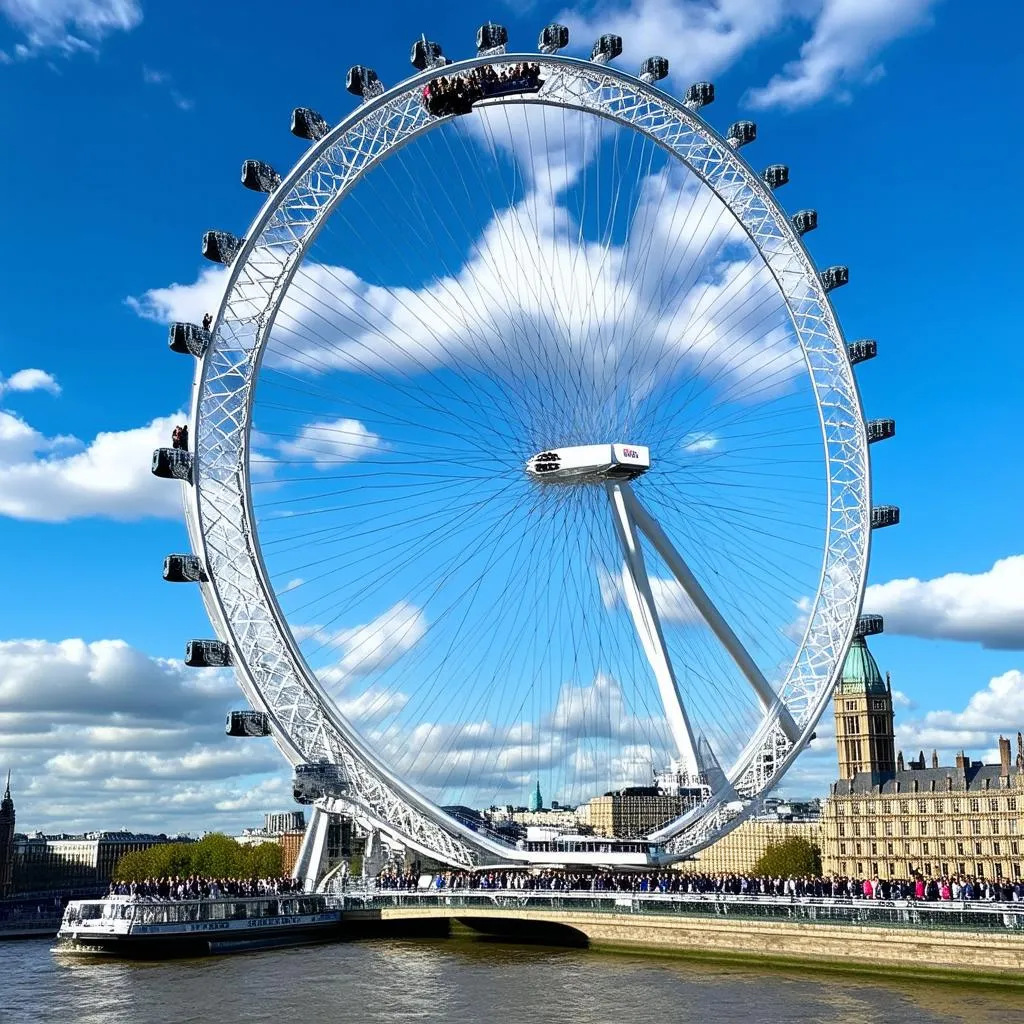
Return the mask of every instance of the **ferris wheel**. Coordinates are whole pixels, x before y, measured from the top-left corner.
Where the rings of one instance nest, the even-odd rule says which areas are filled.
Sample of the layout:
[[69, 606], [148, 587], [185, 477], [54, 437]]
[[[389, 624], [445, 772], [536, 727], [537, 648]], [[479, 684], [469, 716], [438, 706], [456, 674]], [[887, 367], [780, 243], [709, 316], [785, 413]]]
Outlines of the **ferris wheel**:
[[[259, 160], [243, 164], [242, 183], [268, 197], [244, 236], [208, 231], [203, 255], [226, 267], [221, 304], [206, 324], [172, 324], [170, 348], [196, 357], [190, 436], [154, 453], [154, 473], [183, 481], [193, 554], [167, 557], [164, 578], [198, 583], [218, 639], [189, 642], [187, 664], [232, 667], [253, 710], [231, 714], [229, 733], [272, 736], [295, 770], [295, 798], [314, 805], [313, 841], [322, 843], [330, 814], [348, 814], [399, 846], [453, 865], [671, 862], [708, 845], [754, 810], [812, 736], [855, 633], [872, 629], [860, 615], [872, 529], [899, 522], [895, 506], [871, 507], [868, 444], [894, 435], [893, 420], [864, 420], [852, 366], [877, 354], [874, 340], [846, 343], [827, 293], [848, 281], [845, 266], [817, 271], [801, 238], [818, 224], [815, 210], [786, 214], [774, 194], [790, 177], [781, 163], [756, 172], [740, 152], [757, 137], [754, 123], [739, 120], [720, 135], [701, 115], [715, 89], [697, 82], [679, 100], [659, 88], [668, 61], [652, 56], [635, 77], [612, 66], [622, 40], [603, 35], [587, 61], [562, 55], [569, 32], [557, 24], [543, 29], [538, 53], [508, 53], [505, 29], [488, 23], [478, 32], [476, 57], [453, 63], [423, 37], [413, 47], [414, 76], [386, 90], [369, 67], [352, 67], [347, 85], [360, 104], [334, 127], [312, 109], [295, 109], [291, 130], [310, 145], [286, 176]], [[567, 808], [560, 827], [526, 830], [508, 816], [536, 787]], [[611, 793], [635, 797], [631, 814], [607, 812]]]

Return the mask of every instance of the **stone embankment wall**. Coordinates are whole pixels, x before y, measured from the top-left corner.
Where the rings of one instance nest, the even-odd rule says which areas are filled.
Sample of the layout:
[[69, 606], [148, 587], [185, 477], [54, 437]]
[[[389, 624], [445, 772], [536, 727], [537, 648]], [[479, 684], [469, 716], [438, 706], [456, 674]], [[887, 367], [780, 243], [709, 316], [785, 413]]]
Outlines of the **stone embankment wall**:
[[345, 919], [355, 929], [378, 921], [393, 935], [407, 923], [412, 931], [430, 919], [451, 918], [481, 932], [542, 940], [549, 926], [552, 942], [565, 941], [575, 933], [583, 944], [598, 948], [648, 950], [732, 960], [814, 963], [843, 970], [902, 971], [911, 968], [971, 974], [980, 978], [989, 975], [1024, 984], [1024, 934], [1007, 931], [977, 931], [755, 921], [736, 918], [729, 920], [674, 916], [487, 908], [406, 907], [376, 910], [346, 912]]

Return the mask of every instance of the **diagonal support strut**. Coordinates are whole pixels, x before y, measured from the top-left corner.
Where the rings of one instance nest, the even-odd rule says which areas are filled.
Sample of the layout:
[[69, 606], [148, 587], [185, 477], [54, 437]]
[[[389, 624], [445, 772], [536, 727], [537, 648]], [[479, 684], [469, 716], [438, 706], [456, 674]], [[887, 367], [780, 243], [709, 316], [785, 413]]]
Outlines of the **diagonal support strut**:
[[709, 627], [732, 658], [756, 694], [766, 714], [775, 717], [787, 738], [794, 743], [798, 740], [801, 730], [786, 707], [778, 697], [742, 643], [716, 607], [655, 519], [640, 504], [628, 483], [619, 485], [626, 516], [645, 534], [682, 587]]

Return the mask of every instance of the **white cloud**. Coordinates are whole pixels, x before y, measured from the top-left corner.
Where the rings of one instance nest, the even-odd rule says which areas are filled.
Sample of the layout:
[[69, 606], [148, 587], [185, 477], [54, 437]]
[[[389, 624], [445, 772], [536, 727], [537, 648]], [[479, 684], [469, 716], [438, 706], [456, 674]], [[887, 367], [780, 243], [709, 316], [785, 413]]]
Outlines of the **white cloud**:
[[279, 442], [278, 448], [281, 454], [294, 460], [305, 463], [312, 462], [318, 469], [326, 469], [338, 463], [354, 461], [372, 454], [383, 446], [381, 438], [369, 430], [358, 420], [347, 418], [341, 418], [331, 421], [314, 422], [304, 426], [295, 440]]
[[568, 25], [573, 49], [589, 48], [600, 35], [614, 32], [623, 38], [623, 55], [619, 62], [633, 68], [650, 55], [662, 55], [669, 59], [673, 77], [691, 80], [713, 76], [729, 67], [754, 44], [780, 28], [786, 16], [796, 5], [788, 0], [716, 0], [710, 3], [691, 0], [638, 0], [632, 3], [605, 2], [594, 5], [585, 15], [577, 8], [564, 10], [556, 19]]
[[203, 269], [195, 282], [188, 285], [174, 283], [166, 287], [150, 289], [140, 297], [128, 297], [124, 302], [141, 317], [162, 324], [178, 321], [200, 323], [205, 313], [217, 310], [223, 293], [227, 269], [223, 267], [208, 267]]
[[180, 91], [173, 86], [173, 77], [168, 73], [149, 68], [144, 66], [142, 70], [142, 79], [147, 85], [162, 86], [166, 88], [168, 94], [176, 106], [183, 111], [190, 111], [194, 106], [194, 101], [182, 95]]
[[228, 671], [189, 669], [177, 660], [150, 657], [121, 640], [31, 640], [0, 641], [0, 766], [12, 768], [19, 829], [69, 831], [127, 827], [154, 831], [233, 829], [260, 822], [260, 812], [290, 807], [287, 766], [269, 741], [231, 740], [223, 734], [224, 713], [243, 702]]
[[[687, 624], [701, 624], [704, 620], [679, 582], [673, 577], [664, 577], [650, 576], [649, 581], [656, 609], [661, 620], [666, 623]], [[598, 570], [598, 581], [603, 604], [609, 610], [620, 604], [625, 605], [626, 588], [632, 585], [624, 566], [620, 574], [613, 574], [601, 566]]]
[[886, 632], [925, 638], [976, 642], [989, 649], [1024, 649], [1024, 555], [1014, 555], [995, 562], [992, 568], [978, 574], [952, 573], [929, 580], [906, 578], [870, 586], [865, 593], [864, 610], [884, 616]]
[[0, 472], [4, 476], [0, 495], [0, 515], [18, 519], [59, 523], [91, 516], [106, 516], [120, 520], [132, 520], [150, 516], [178, 517], [180, 513], [180, 489], [174, 482], [155, 478], [150, 470], [153, 449], [169, 445], [172, 426], [185, 421], [182, 413], [155, 419], [143, 427], [119, 431], [103, 431], [87, 444], [68, 436], [47, 438], [15, 414], [0, 409]]
[[938, 0], [823, 0], [809, 40], [801, 47], [799, 59], [789, 64], [764, 87], [752, 90], [748, 98], [755, 107], [781, 106], [791, 108], [806, 106], [828, 95], [848, 100], [851, 85], [875, 81], [884, 74], [884, 67], [876, 61], [877, 56], [889, 43], [928, 22], [928, 15]]
[[12, 55], [0, 51], [0, 62], [8, 62], [12, 59], [27, 59], [47, 53], [56, 53], [66, 57], [83, 52], [95, 53], [99, 42], [115, 32], [129, 32], [142, 22], [142, 8], [138, 0], [0, 0], [0, 14], [24, 36], [24, 41], [15, 45]]
[[427, 619], [422, 609], [408, 601], [403, 600], [396, 603], [375, 619], [363, 625], [329, 634], [315, 627], [306, 630], [306, 635], [316, 637], [322, 645], [340, 651], [342, 657], [335, 663], [317, 674], [325, 684], [337, 687], [343, 686], [354, 677], [362, 677], [389, 667], [417, 644], [427, 632]]
[[61, 389], [56, 379], [48, 372], [35, 368], [27, 368], [15, 372], [9, 377], [5, 379], [0, 375], [0, 396], [6, 392], [17, 392], [46, 391], [55, 396], [60, 394]]
[[698, 454], [709, 452], [717, 448], [720, 442], [720, 438], [713, 433], [703, 432], [696, 432], [688, 435], [683, 438], [682, 445], [683, 449], [688, 452]]
[[673, 79], [684, 82], [710, 77], [729, 69], [758, 44], [780, 33], [786, 26], [795, 23], [811, 33], [801, 47], [799, 59], [790, 63], [764, 87], [751, 90], [747, 98], [755, 106], [793, 108], [808, 105], [830, 95], [845, 100], [852, 85], [874, 81], [884, 72], [876, 58], [888, 44], [928, 21], [928, 14], [938, 0], [682, 0], [636, 0], [632, 3], [600, 2], [583, 13], [577, 8], [564, 11], [558, 18], [569, 25], [573, 49], [588, 49], [602, 33], [613, 32], [623, 38], [623, 64], [635, 69], [645, 57], [657, 54], [668, 58]]

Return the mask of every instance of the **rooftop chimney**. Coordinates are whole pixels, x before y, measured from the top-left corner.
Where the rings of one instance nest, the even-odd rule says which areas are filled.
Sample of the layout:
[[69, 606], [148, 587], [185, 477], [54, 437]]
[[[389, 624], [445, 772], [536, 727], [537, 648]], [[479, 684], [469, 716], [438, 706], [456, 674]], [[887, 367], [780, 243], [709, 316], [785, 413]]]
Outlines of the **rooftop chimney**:
[[999, 736], [999, 742], [1000, 764], [1000, 775], [1003, 777], [1008, 777], [1010, 773], [1011, 759], [1011, 745], [1009, 739]]
[[964, 751], [957, 754], [955, 764], [957, 769], [965, 770], [969, 765], [969, 761]]
[[1024, 770], [1024, 735], [1018, 730], [1017, 739], [1017, 754], [1016, 765], [1018, 769]]
[[932, 760], [932, 768], [939, 768], [939, 759], [938, 755], [937, 750], [933, 749]]
[[905, 770], [904, 758], [902, 750], [897, 754], [897, 771], [901, 772]]

